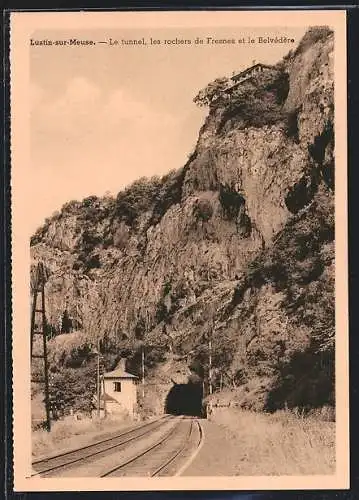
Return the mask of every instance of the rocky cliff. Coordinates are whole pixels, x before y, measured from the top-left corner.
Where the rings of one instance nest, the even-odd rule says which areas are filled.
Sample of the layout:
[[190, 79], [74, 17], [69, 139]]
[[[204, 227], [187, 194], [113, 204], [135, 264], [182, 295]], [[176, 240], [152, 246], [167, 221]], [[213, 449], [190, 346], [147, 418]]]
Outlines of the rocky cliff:
[[[89, 197], [81, 202], [71, 201], [45, 222], [31, 239], [32, 264], [42, 259], [48, 269], [47, 312], [50, 332], [55, 335], [71, 330], [82, 331], [80, 343], [93, 341], [100, 335], [104, 354], [126, 351], [134, 371], [138, 370], [138, 348], [144, 343], [148, 354], [150, 378], [165, 384], [190, 367], [203, 375], [208, 369], [208, 338], [213, 338], [213, 386], [233, 388], [233, 397], [244, 407], [275, 409], [284, 405], [310, 407], [333, 403], [334, 309], [334, 232], [333, 33], [326, 28], [313, 28], [307, 32], [295, 51], [279, 62], [272, 72], [256, 76], [229, 92], [225, 92], [209, 103], [209, 113], [200, 131], [196, 148], [182, 169], [171, 172], [163, 178], [141, 179], [113, 198]], [[55, 345], [63, 334], [50, 341]]]

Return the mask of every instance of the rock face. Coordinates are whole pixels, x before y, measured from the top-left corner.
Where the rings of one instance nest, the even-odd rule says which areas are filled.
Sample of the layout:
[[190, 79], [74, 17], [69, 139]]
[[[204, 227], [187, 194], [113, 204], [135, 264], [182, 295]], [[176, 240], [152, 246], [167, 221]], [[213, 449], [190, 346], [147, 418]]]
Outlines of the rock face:
[[156, 382], [156, 373], [169, 358], [181, 357], [183, 364], [208, 370], [208, 336], [212, 335], [213, 357], [213, 383], [215, 387], [225, 386], [234, 388], [233, 396], [243, 407], [275, 409], [284, 405], [310, 407], [333, 403], [334, 269], [334, 230], [333, 35], [327, 28], [315, 28], [306, 33], [295, 52], [279, 63], [273, 76], [257, 76], [210, 104], [208, 116], [200, 132], [196, 149], [183, 168], [160, 179], [139, 180], [114, 199], [90, 197], [80, 202], [69, 202], [39, 229], [31, 241], [33, 263], [43, 259], [50, 275], [47, 285], [47, 309], [49, 329], [58, 334], [65, 309], [72, 320], [72, 327], [82, 331], [90, 339], [100, 335], [104, 340], [104, 352], [109, 341], [119, 349], [129, 348], [136, 371], [138, 345], [143, 341], [153, 356], [151, 375]]

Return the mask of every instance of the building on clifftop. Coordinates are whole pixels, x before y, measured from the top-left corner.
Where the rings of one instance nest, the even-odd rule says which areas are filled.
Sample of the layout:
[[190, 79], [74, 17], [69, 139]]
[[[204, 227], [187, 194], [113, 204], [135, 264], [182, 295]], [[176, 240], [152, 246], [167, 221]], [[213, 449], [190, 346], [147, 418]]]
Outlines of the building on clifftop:
[[242, 83], [256, 76], [267, 74], [279, 73], [279, 70], [273, 66], [260, 63], [257, 63], [236, 74], [231, 77], [232, 84], [226, 89], [227, 91], [239, 86]]
[[229, 78], [227, 83], [224, 87], [220, 88], [214, 93], [210, 104], [215, 104], [223, 99], [229, 99], [233, 92], [240, 88], [242, 84], [248, 81], [257, 77], [272, 78], [276, 78], [282, 72], [277, 67], [260, 63], [256, 63], [242, 71], [238, 73], [233, 74], [232, 78]]

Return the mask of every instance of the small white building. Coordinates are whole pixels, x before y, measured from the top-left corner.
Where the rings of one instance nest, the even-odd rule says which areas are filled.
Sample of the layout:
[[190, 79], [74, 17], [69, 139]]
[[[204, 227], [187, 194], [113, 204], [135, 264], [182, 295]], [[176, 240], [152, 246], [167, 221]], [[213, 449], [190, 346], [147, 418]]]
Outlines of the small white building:
[[134, 416], [137, 404], [137, 390], [136, 386], [138, 381], [138, 377], [125, 371], [125, 359], [122, 359], [115, 369], [112, 371], [104, 374], [104, 393], [101, 397], [101, 403], [105, 402], [108, 413], [113, 413], [120, 412], [124, 410], [127, 410], [130, 416]]

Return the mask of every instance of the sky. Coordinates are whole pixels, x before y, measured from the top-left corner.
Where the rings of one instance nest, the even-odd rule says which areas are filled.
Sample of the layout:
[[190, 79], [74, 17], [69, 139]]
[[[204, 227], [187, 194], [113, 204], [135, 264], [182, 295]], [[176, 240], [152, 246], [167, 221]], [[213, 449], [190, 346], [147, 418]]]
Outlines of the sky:
[[71, 37], [96, 40], [154, 38], [162, 40], [180, 38], [212, 37], [217, 39], [265, 36], [285, 36], [296, 39], [294, 44], [227, 44], [132, 46], [112, 46], [97, 43], [95, 47], [53, 47], [36, 46], [30, 47], [30, 101], [31, 171], [32, 175], [30, 233], [34, 232], [49, 216], [66, 202], [92, 195], [115, 194], [140, 176], [160, 175], [184, 165], [188, 156], [193, 150], [207, 110], [198, 108], [193, 102], [194, 96], [211, 81], [218, 77], [232, 75], [256, 62], [275, 63], [300, 41], [307, 28], [290, 28], [246, 29], [239, 27], [228, 28], [167, 30], [159, 29], [153, 31], [124, 29], [115, 31], [81, 31], [81, 35], [63, 31], [34, 33], [33, 38], [63, 39]]

